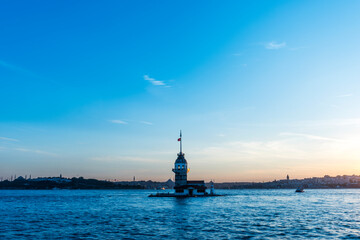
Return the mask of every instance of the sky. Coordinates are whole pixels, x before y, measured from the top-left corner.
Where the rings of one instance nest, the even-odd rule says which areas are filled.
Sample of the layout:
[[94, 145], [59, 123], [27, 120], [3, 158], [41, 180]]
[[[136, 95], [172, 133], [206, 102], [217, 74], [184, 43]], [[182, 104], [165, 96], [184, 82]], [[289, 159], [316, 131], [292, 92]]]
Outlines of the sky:
[[174, 177], [171, 170], [179, 150], [178, 138], [180, 128], [183, 133], [183, 149], [190, 168], [188, 179], [213, 180], [217, 182], [236, 181], [271, 181], [275, 179], [296, 178], [330, 175], [360, 174], [360, 13], [360, 1], [335, 1], [330, 0], [286, 1], [164, 1], [84, 1], [33, 1], [1, 0], [0, 5], [0, 177], [8, 178], [12, 175], [53, 176], [79, 177], [115, 180], [152, 180], [163, 181]]

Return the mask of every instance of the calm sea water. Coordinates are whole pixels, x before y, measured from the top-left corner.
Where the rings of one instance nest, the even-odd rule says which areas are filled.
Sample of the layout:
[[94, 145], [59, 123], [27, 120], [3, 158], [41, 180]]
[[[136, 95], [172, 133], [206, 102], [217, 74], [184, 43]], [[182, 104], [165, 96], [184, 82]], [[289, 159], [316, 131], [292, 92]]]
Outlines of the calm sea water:
[[147, 196], [155, 191], [136, 190], [0, 190], [0, 239], [271, 239], [275, 238], [286, 239], [305, 239], [309, 238], [330, 239], [339, 239], [360, 238], [360, 190], [335, 189], [337, 190], [307, 190], [303, 193], [296, 193], [292, 190], [218, 190], [217, 193], [225, 193], [229, 195], [222, 197], [177, 199], [173, 198], [148, 198]]

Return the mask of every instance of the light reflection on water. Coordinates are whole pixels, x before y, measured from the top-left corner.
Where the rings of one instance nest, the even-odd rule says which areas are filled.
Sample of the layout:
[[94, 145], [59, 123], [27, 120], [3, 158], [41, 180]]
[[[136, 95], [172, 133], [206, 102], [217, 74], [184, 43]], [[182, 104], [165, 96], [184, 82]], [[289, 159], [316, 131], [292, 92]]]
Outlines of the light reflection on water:
[[216, 192], [227, 194], [223, 197], [195, 198], [178, 199], [174, 198], [150, 198], [146, 197], [154, 191], [138, 190], [0, 190], [0, 239], [62, 239], [66, 238], [81, 239], [157, 239], [161, 238], [180, 239], [266, 239], [279, 238], [296, 239], [317, 238], [321, 239], [348, 238], [360, 238], [360, 189], [336, 189], [332, 190], [307, 190], [303, 193], [296, 193], [292, 190], [220, 190]]

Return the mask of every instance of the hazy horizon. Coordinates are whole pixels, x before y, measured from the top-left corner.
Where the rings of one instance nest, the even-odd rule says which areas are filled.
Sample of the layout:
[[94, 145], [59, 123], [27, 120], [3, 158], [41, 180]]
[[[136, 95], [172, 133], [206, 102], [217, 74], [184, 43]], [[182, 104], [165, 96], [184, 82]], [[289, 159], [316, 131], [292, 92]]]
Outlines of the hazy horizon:
[[360, 30], [360, 1], [176, 1], [109, 1], [105, 2], [87, 1], [68, 2], [64, 1], [2, 1], [0, 11], [0, 178], [12, 175], [53, 176], [82, 176], [87, 178], [131, 180], [135, 175], [137, 179], [164, 181], [174, 176], [171, 170], [180, 148], [177, 141], [180, 128], [183, 132], [183, 148], [190, 168], [189, 179], [213, 180], [217, 182], [236, 181], [271, 181], [275, 179], [313, 177], [360, 174], [360, 105], [360, 78]]

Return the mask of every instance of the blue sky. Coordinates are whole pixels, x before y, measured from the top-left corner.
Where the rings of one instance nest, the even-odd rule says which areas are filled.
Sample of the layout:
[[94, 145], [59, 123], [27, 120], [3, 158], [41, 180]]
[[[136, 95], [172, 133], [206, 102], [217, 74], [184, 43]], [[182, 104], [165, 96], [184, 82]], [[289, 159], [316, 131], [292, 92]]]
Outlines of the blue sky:
[[184, 149], [191, 168], [189, 178], [222, 181], [263, 181], [283, 178], [287, 175], [298, 178], [328, 174], [360, 174], [360, 114], [359, 109], [360, 63], [360, 3], [355, 1], [107, 1], [1, 1], [0, 13], [0, 176], [20, 175], [45, 176], [51, 175], [78, 176], [126, 180], [135, 176], [139, 179], [165, 180], [172, 177], [171, 169], [178, 150], [178, 130], [183, 129]]

